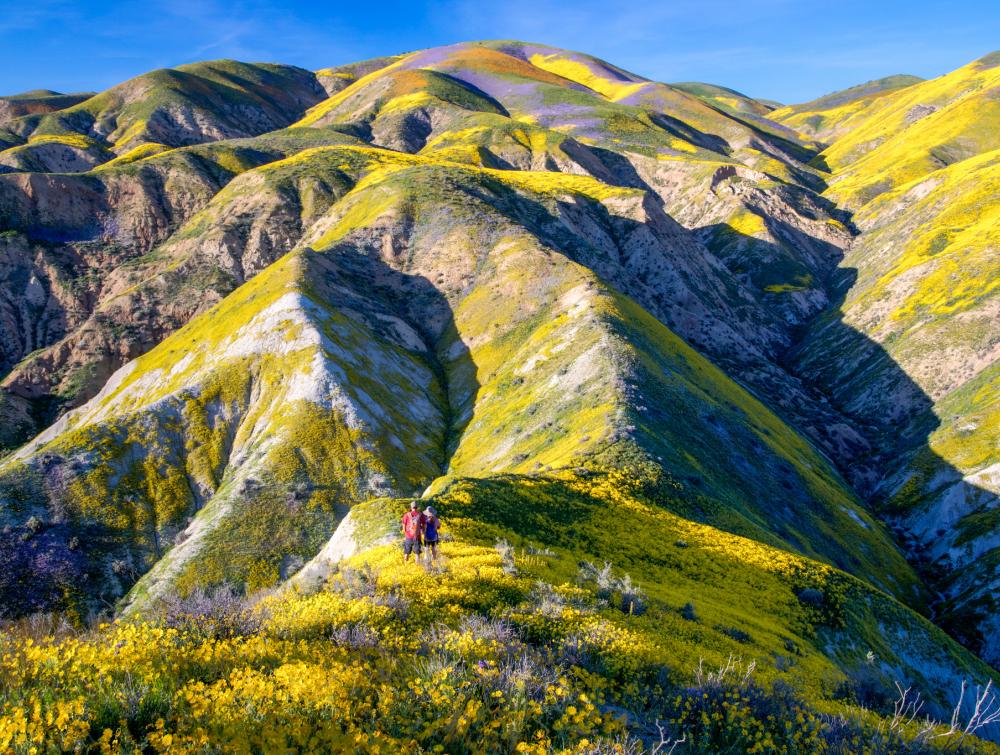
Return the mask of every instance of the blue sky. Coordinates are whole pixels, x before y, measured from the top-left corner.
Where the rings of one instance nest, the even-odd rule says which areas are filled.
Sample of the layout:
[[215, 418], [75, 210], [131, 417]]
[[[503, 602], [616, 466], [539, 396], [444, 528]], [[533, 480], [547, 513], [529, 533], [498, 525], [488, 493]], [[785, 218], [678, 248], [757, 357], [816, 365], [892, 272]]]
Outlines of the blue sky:
[[101, 90], [140, 73], [156, 68], [221, 57], [289, 63], [315, 69], [371, 57], [472, 39], [512, 38], [541, 42], [591, 53], [642, 75], [664, 81], [701, 80], [733, 87], [753, 96], [796, 102], [895, 72], [934, 77], [1000, 47], [1000, 3], [982, 1], [810, 0], [699, 0], [608, 2], [553, 0], [446, 0], [442, 2], [370, 0], [312, 2], [251, 0], [0, 0], [0, 93], [8, 94], [41, 87], [62, 91]]

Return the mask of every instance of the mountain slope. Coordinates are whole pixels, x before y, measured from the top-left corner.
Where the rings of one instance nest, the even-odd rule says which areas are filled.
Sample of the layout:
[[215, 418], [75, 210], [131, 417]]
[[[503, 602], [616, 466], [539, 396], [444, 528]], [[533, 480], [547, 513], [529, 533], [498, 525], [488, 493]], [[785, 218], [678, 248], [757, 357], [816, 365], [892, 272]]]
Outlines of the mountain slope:
[[25, 116], [9, 121], [0, 132], [0, 171], [81, 172], [138, 148], [182, 146], [226, 138], [253, 136], [289, 125], [299, 113], [320, 99], [324, 92], [313, 73], [292, 67], [222, 60], [151, 72], [57, 112]]
[[920, 77], [899, 74], [871, 81], [823, 96], [807, 103], [785, 106], [773, 110], [769, 117], [804, 134], [808, 134], [824, 142], [831, 142], [854, 127], [855, 123], [865, 119], [869, 110], [880, 98], [923, 81]]
[[0, 127], [16, 118], [23, 116], [47, 113], [73, 106], [91, 97], [94, 93], [65, 94], [49, 90], [34, 90], [15, 95], [0, 96]]
[[877, 99], [859, 114], [844, 135], [822, 154], [822, 161], [836, 174], [826, 195], [853, 211], [880, 194], [924, 176], [933, 171], [1000, 147], [995, 125], [998, 115], [998, 85], [1000, 81], [1000, 55], [993, 53], [944, 76], [901, 89]]
[[[75, 506], [85, 519], [110, 478], [126, 508], [139, 491], [152, 491], [155, 516], [148, 539], [125, 531], [123, 545], [138, 574], [162, 556], [157, 542], [211, 497], [207, 512], [228, 507], [214, 499], [230, 482], [217, 469], [209, 481], [187, 472], [189, 491], [155, 477], [171, 470], [144, 471], [146, 457], [163, 455], [144, 444], [125, 454], [131, 423], [138, 421], [155, 443], [177, 443], [159, 422], [176, 391], [213, 394], [216, 382], [231, 382], [228, 354], [253, 331], [282, 330], [284, 319], [310, 321], [314, 331], [330, 328], [303, 303], [292, 303], [289, 314], [271, 315], [269, 307], [293, 291], [308, 297], [311, 307], [365, 310], [361, 304], [336, 301], [353, 289], [383, 301], [382, 318], [400, 317], [420, 350], [438, 354], [424, 370], [443, 370], [437, 390], [448, 389], [447, 406], [437, 410], [464, 427], [448, 457], [448, 473], [469, 475], [567, 466], [596, 446], [628, 441], [661, 458], [681, 484], [692, 514], [861, 572], [878, 574], [883, 587], [920, 602], [914, 580], [886, 540], [862, 514], [838, 475], [778, 420], [623, 296], [626, 290], [657, 308], [657, 278], [690, 288], [687, 301], [705, 300], [705, 311], [725, 312], [724, 300], [708, 285], [714, 273], [694, 256], [683, 266], [674, 229], [645, 215], [643, 193], [570, 176], [489, 171], [349, 147], [312, 149], [284, 162], [319, 177], [325, 169], [357, 182], [306, 233], [307, 247], [335, 260], [340, 278], [333, 284], [309, 251], [295, 252], [233, 295], [118, 374], [98, 396], [14, 455], [7, 479], [30, 477], [43, 456], [47, 470], [82, 492]], [[237, 381], [234, 394], [209, 399], [231, 408], [228, 423], [262, 429], [278, 420], [254, 417], [260, 406], [293, 405], [294, 400], [256, 386], [287, 384], [258, 366], [254, 382]], [[387, 489], [368, 493], [402, 495], [433, 481], [424, 461], [415, 477], [387, 473]], [[80, 483], [65, 469], [81, 445], [111, 463], [86, 471]], [[362, 391], [375, 402], [351, 414], [387, 419], [397, 415], [370, 387]], [[323, 384], [362, 370], [339, 362], [309, 375]], [[298, 340], [292, 335], [270, 334], [258, 349], [280, 356]], [[315, 486], [344, 475], [321, 467], [295, 481]], [[280, 443], [307, 457], [328, 457], [297, 436]], [[459, 340], [440, 343], [435, 323], [451, 317]], [[414, 418], [405, 437], [429, 433], [436, 422], [422, 409], [424, 430]], [[733, 444], [754, 447], [758, 468], [727, 450]], [[380, 370], [388, 384], [430, 383], [429, 375], [390, 378]], [[254, 455], [239, 445], [209, 453], [211, 458]], [[387, 447], [375, 459], [402, 464], [408, 455]], [[752, 502], [780, 497], [787, 500], [780, 512], [758, 507]], [[468, 349], [469, 367], [453, 368], [453, 348]], [[179, 376], [165, 379], [160, 362], [184, 364]], [[409, 292], [408, 278], [436, 282], [424, 292]], [[511, 309], [497, 313], [489, 303], [501, 290]], [[663, 423], [680, 413], [685, 433], [676, 435]], [[253, 466], [255, 477], [273, 477], [266, 457]], [[275, 367], [295, 375], [297, 362], [284, 355]], [[184, 419], [181, 438], [205, 433]], [[74, 496], [59, 489], [51, 494], [53, 507]], [[173, 567], [174, 554], [155, 566], [154, 574]], [[215, 426], [213, 432], [238, 440], [239, 432]], [[845, 556], [845, 542], [865, 543], [872, 542]], [[685, 326], [681, 316], [663, 308], [664, 318]], [[224, 466], [238, 484], [240, 464]], [[178, 458], [168, 466], [189, 469], [191, 461]], [[409, 303], [395, 314], [392, 302], [400, 297]], [[220, 514], [201, 513], [230, 530]], [[439, 427], [437, 435], [456, 435], [455, 427]], [[277, 163], [259, 170], [270, 173], [286, 169]], [[637, 238], [632, 226], [640, 219], [646, 225]], [[337, 392], [356, 389], [353, 376]], [[720, 459], [735, 472], [720, 475]], [[594, 231], [608, 234], [603, 250]], [[358, 334], [351, 343], [379, 340]], [[236, 399], [258, 394], [251, 406]], [[199, 555], [199, 574], [210, 573]], [[342, 504], [365, 499], [340, 496]], [[242, 315], [244, 298], [254, 304]], [[188, 539], [178, 552], [195, 547]]]
[[682, 82], [672, 84], [673, 87], [697, 96], [721, 110], [758, 116], [765, 116], [776, 108], [773, 105], [754, 99], [735, 90], [720, 86], [701, 82]]
[[[225, 61], [154, 72], [53, 113], [13, 118], [0, 177], [0, 593], [6, 618], [54, 610], [82, 620], [109, 605], [133, 622], [227, 588], [248, 596], [278, 591], [261, 604], [261, 622], [280, 615], [295, 625], [324, 601], [366, 615], [368, 599], [415, 589], [389, 562], [398, 514], [415, 497], [437, 506], [457, 539], [445, 547], [454, 564], [426, 578], [445, 591], [438, 604], [445, 622], [508, 618], [528, 634], [538, 621], [555, 633], [559, 611], [517, 608], [537, 592], [594, 579], [575, 571], [579, 560], [623, 564], [654, 598], [650, 617], [628, 616], [608, 630], [638, 632], [652, 648], [641, 667], [677, 685], [677, 665], [691, 665], [704, 647], [713, 661], [741, 649], [805, 692], [817, 710], [891, 712], [891, 700], [867, 696], [899, 679], [928, 695], [935, 715], [947, 715], [953, 689], [967, 676], [985, 680], [992, 670], [933, 623], [996, 663], [996, 147], [990, 140], [990, 57], [928, 83], [892, 80], [787, 109], [785, 115], [718, 86], [667, 85], [637, 76], [588, 55], [517, 41], [472, 42], [319, 70]], [[341, 559], [377, 565], [392, 585], [337, 603], [325, 581], [336, 581]], [[491, 577], [478, 576], [494, 607], [457, 598], [466, 590], [459, 553], [494, 575], [497, 538], [534, 551]], [[829, 147], [772, 119], [820, 111], [837, 114]], [[937, 163], [927, 145], [957, 138], [965, 150]], [[76, 165], [49, 163], [44, 143], [71, 147]], [[938, 102], [939, 112], [906, 122], [915, 101]]]
[[[265, 191], [259, 179], [247, 176], [244, 190], [237, 182], [227, 194], [219, 191], [232, 180], [252, 168], [318, 145], [357, 142], [339, 132], [298, 129], [273, 134], [255, 141], [231, 140], [176, 150], [104, 167], [88, 176], [9, 176], [0, 178], [0, 192], [10, 230], [0, 242], [5, 248], [4, 275], [7, 281], [1, 363], [9, 372], [4, 379], [7, 428], [44, 426], [60, 407], [73, 407], [95, 394], [115, 369], [147, 349], [295, 245], [310, 210], [291, 211], [290, 197], [301, 197], [323, 211], [329, 186], [277, 181]], [[5, 445], [15, 445], [20, 435], [12, 432]]]
[[[113, 377], [102, 393], [15, 454], [1, 473], [7, 497], [30, 501], [47, 494], [62, 520], [33, 532], [28, 517], [49, 518], [35, 506], [7, 508], [20, 550], [8, 562], [25, 563], [39, 541], [87, 531], [83, 544], [58, 544], [75, 558], [87, 594], [111, 597], [151, 564], [125, 601], [128, 612], [148, 610], [157, 600], [228, 580], [256, 589], [278, 582], [321, 545], [351, 506], [353, 513], [428, 488], [433, 501], [475, 543], [499, 524], [520, 536], [565, 548], [573, 538], [550, 524], [521, 522], [519, 511], [602, 506], [625, 532], [655, 531], [665, 544], [683, 537], [695, 551], [722, 549], [742, 565], [741, 580], [782, 584], [788, 616], [749, 609], [743, 620], [759, 626], [761, 652], [790, 633], [804, 640], [794, 594], [814, 582], [851, 619], [831, 619], [825, 663], [814, 649], [801, 649], [810, 664], [832, 663], [831, 673], [853, 673], [863, 663], [852, 647], [875, 619], [914, 638], [903, 653], [878, 643], [879, 657], [942, 701], [959, 675], [982, 670], [908, 609], [861, 582], [844, 581], [845, 597], [834, 597], [846, 576], [815, 561], [776, 553], [799, 552], [878, 579], [885, 589], [919, 605], [913, 575], [880, 526], [865, 513], [827, 462], [781, 421], [633, 302], [579, 263], [571, 226], [547, 227], [539, 244], [538, 216], [570, 201], [627, 221], [637, 193], [570, 176], [489, 171], [337, 146], [291, 159], [300, 164], [322, 156], [342, 170], [360, 170], [363, 176], [313, 229], [308, 247], [292, 252]], [[650, 553], [623, 535], [618, 545], [585, 531], [573, 557], [611, 555], [641, 565]], [[613, 494], [615, 477], [643, 481], [624, 501]], [[701, 597], [706, 612], [725, 612], [721, 598]], [[67, 584], [64, 570], [51, 573], [53, 594]], [[946, 669], [934, 678], [923, 672], [926, 663]], [[465, 245], [456, 245], [448, 229], [461, 229]], [[680, 570], [706, 568], [700, 555]], [[754, 537], [742, 542], [715, 528]], [[753, 449], [753, 465], [735, 451]], [[498, 287], [508, 307], [494, 306]]]
[[[370, 66], [373, 70], [313, 109], [300, 124], [318, 135], [330, 128], [373, 143], [464, 162], [502, 168], [551, 169], [592, 175], [606, 182], [651, 188], [666, 208], [711, 245], [726, 247], [724, 258], [734, 274], [754, 284], [750, 293], [768, 310], [739, 327], [752, 342], [738, 347], [712, 333], [698, 336], [714, 358], [726, 361], [760, 393], [780, 405], [827, 450], [850, 448], [855, 459], [864, 458], [864, 442], [838, 418], [822, 418], [824, 407], [809, 401], [800, 387], [772, 363], [790, 341], [789, 327], [816, 312], [826, 301], [823, 281], [849, 239], [847, 232], [811, 194], [733, 159], [729, 153], [788, 178], [813, 175], [792, 153], [806, 159], [814, 153], [784, 138], [752, 129], [681, 91], [642, 80], [632, 94], [641, 107], [618, 104], [577, 83], [527, 62], [528, 57], [549, 67], [581, 64], [571, 53], [519, 43], [483, 43], [417, 53]], [[107, 327], [87, 319], [76, 337], [72, 327], [62, 328], [31, 345], [45, 348], [65, 333], [68, 338], [17, 370], [7, 381], [12, 426], [31, 427], [30, 415], [51, 417], [51, 406], [71, 406], [92, 395], [115, 367], [146, 348], [200, 309], [153, 300], [142, 309], [175, 313], [165, 322], [159, 317], [147, 328], [130, 307], [106, 313]], [[223, 170], [188, 159], [197, 179], [222, 184], [236, 172], [268, 160], [273, 150], [261, 142], [262, 152], [210, 159]], [[38, 207], [53, 202], [48, 186], [25, 192], [15, 187], [22, 223], [43, 239], [53, 235], [37, 225], [66, 226], [66, 219], [35, 220]], [[83, 238], [124, 238], [129, 254], [148, 250], [178, 228], [175, 222], [142, 238], [138, 249], [112, 224], [110, 234], [94, 225]], [[172, 153], [129, 159], [129, 176], [176, 157]], [[101, 184], [121, 173], [120, 163], [103, 169], [94, 178]], [[180, 196], [171, 202], [186, 207], [181, 221], [201, 205]], [[692, 201], [692, 196], [708, 190], [723, 201]], [[202, 284], [211, 290], [231, 290], [211, 276]], [[770, 229], [753, 216], [775, 216]], [[45, 287], [46, 271], [30, 271]], [[835, 439], [823, 428], [834, 425], [841, 427]], [[595, 128], [594, 117], [604, 119], [605, 129]], [[105, 226], [118, 222], [112, 208]], [[169, 197], [175, 184], [164, 182], [163, 189]], [[72, 379], [93, 373], [93, 379]]]
[[794, 371], [821, 389], [840, 410], [866, 424], [874, 445], [883, 451], [881, 480], [873, 491], [872, 502], [906, 533], [914, 560], [942, 598], [939, 608], [944, 624], [995, 663], [998, 657], [993, 623], [997, 579], [995, 511], [1000, 501], [993, 470], [999, 461], [992, 408], [997, 391], [995, 373], [1000, 353], [997, 289], [1000, 184], [997, 177], [996, 120], [996, 55], [990, 55], [947, 75], [881, 95], [846, 123], [848, 130], [817, 159], [838, 166], [826, 195], [837, 202], [862, 203], [852, 218], [861, 233], [846, 254], [838, 274], [844, 301], [813, 324], [791, 358]]

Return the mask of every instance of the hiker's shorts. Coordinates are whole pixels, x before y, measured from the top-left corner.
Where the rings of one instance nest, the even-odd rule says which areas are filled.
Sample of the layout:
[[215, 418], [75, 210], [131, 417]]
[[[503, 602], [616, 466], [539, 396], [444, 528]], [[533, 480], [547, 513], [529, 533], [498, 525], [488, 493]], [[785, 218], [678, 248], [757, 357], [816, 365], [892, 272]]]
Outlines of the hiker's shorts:
[[404, 554], [407, 555], [414, 553], [419, 555], [421, 552], [421, 544], [419, 540], [414, 538], [405, 538], [403, 545]]

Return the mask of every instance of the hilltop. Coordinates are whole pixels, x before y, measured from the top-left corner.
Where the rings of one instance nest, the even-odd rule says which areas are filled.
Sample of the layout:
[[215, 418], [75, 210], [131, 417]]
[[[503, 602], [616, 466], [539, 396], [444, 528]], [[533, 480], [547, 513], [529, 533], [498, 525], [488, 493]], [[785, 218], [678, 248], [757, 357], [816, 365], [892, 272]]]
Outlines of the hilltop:
[[794, 128], [802, 133], [807, 133], [824, 141], [833, 141], [839, 136], [852, 130], [854, 123], [853, 116], [863, 113], [877, 100], [896, 91], [923, 82], [920, 77], [903, 74], [898, 74], [870, 81], [844, 90], [831, 93], [806, 103], [784, 106], [773, 109], [771, 117]]

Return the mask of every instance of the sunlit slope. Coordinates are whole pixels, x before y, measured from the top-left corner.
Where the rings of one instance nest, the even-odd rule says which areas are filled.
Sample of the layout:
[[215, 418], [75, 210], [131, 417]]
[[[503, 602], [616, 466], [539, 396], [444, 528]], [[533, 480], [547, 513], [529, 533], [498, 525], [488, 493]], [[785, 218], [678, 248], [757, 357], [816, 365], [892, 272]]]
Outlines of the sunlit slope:
[[[82, 748], [99, 736], [121, 750], [146, 742], [157, 748], [280, 749], [379, 752], [419, 748], [509, 750], [529, 742], [534, 751], [641, 748], [647, 722], [708, 751], [766, 749], [782, 752], [851, 752], [862, 742], [905, 749], [916, 732], [886, 734], [892, 712], [866, 709], [867, 701], [894, 682], [920, 689], [923, 713], [942, 719], [966, 678], [985, 683], [991, 671], [934, 628], [888, 598], [834, 569], [673, 517], [648, 501], [634, 476], [561, 474], [458, 482], [432, 500], [449, 522], [450, 539], [434, 569], [402, 564], [396, 546], [384, 546], [348, 559], [318, 592], [280, 591], [247, 607], [218, 596], [206, 615], [175, 610], [159, 622], [115, 622], [95, 632], [42, 644], [11, 637], [2, 668], [6, 705], [0, 716], [0, 744]], [[359, 505], [372, 532], [397, 518], [402, 501]], [[949, 752], [960, 737], [938, 726], [920, 744], [924, 752]], [[995, 752], [996, 747], [962, 734], [962, 752]], [[759, 659], [706, 681], [706, 670], [733, 667], [735, 657]], [[580, 555], [617, 559], [601, 568], [579, 564]], [[180, 605], [207, 605], [204, 597]]]
[[[40, 430], [59, 407], [72, 407], [93, 396], [116, 369], [153, 346], [195, 314], [211, 306], [239, 284], [293, 247], [312, 212], [322, 212], [329, 204], [329, 187], [245, 179], [243, 190], [221, 191], [230, 181], [249, 170], [317, 145], [357, 142], [338, 132], [301, 129], [271, 134], [255, 140], [230, 140], [140, 155], [129, 153], [85, 175], [15, 174], [0, 177], [0, 210], [8, 228], [0, 243], [5, 252], [0, 300], [6, 314], [0, 321], [0, 371], [3, 375], [5, 435], [0, 444], [9, 448], [33, 426]], [[25, 298], [26, 287], [35, 293]]]
[[[438, 391], [433, 372], [406, 348], [406, 328], [397, 332], [383, 305], [354, 296], [346, 315], [329, 304], [337, 270], [315, 269], [308, 254], [290, 256], [143, 357], [120, 370], [99, 395], [9, 459], [4, 468], [4, 519], [23, 522], [32, 515], [49, 518], [40, 506], [48, 495], [64, 513], [65, 524], [48, 529], [46, 549], [55, 560], [75, 547], [83, 561], [74, 577], [92, 598], [113, 599], [153, 564], [172, 589], [230, 579], [261, 585], [275, 581], [289, 565], [282, 559], [318, 546], [347, 505], [374, 495], [415, 490], [434, 471], [442, 447]], [[55, 463], [65, 482], [59, 490], [48, 488], [44, 474]], [[39, 601], [46, 597], [46, 579], [57, 581], [68, 575], [36, 573]], [[146, 588], [155, 592], [163, 587], [155, 577]], [[66, 545], [75, 536], [79, 546]]]
[[[684, 236], [653, 216], [642, 193], [566, 175], [483, 171], [365, 150], [331, 150], [337, 160], [363, 158], [386, 164], [366, 176], [331, 212], [331, 230], [320, 220], [307, 242], [321, 251], [333, 240], [333, 250], [356, 223], [372, 254], [393, 255], [412, 273], [432, 281], [446, 293], [475, 371], [474, 379], [449, 377], [452, 416], [461, 430], [448, 466], [449, 474], [478, 474], [513, 470], [534, 471], [584, 462], [587, 452], [630, 439], [671, 470], [693, 513], [739, 531], [749, 532], [840, 562], [842, 552], [828, 546], [838, 525], [867, 539], [843, 482], [817, 454], [773, 415], [622, 294], [642, 302], [692, 339], [707, 340], [688, 315], [694, 306], [704, 306], [703, 324], [737, 344], [743, 337], [740, 316], [728, 314], [718, 294], [733, 291], [724, 269], [707, 267]], [[745, 444], [768, 461], [751, 470], [748, 461], [720, 450]], [[785, 503], [779, 512], [762, 503], [778, 491], [805, 490], [805, 494], [779, 493]], [[667, 293], [684, 291], [685, 311], [673, 310]], [[886, 548], [873, 542], [861, 548], [863, 561]], [[887, 590], [904, 589], [907, 576], [888, 577]], [[719, 387], [705, 395], [699, 391], [715, 381]], [[704, 410], [717, 403], [718, 414]]]
[[[689, 602], [706, 610], [696, 629], [668, 614], [657, 629], [649, 628], [648, 641], [687, 660], [680, 665], [697, 664], [697, 645], [703, 643], [713, 652], [742, 652], [725, 640], [727, 626], [751, 626], [748, 652], [756, 657], [779, 656], [790, 650], [786, 638], [803, 647], [803, 664], [831, 662], [842, 670], [860, 668], [866, 648], [872, 648], [882, 674], [894, 667], [923, 687], [948, 696], [950, 670], [972, 660], [934, 626], [866, 584], [828, 566], [676, 515], [684, 506], [683, 496], [664, 488], [662, 479], [636, 470], [628, 483], [620, 472], [600, 470], [586, 476], [572, 470], [534, 478], [513, 476], [484, 480], [464, 478], [452, 481], [429, 501], [453, 522], [459, 536], [486, 543], [499, 536], [523, 546], [548, 546], [575, 562], [581, 553], [608, 560], [650, 586], [650, 592], [675, 609]], [[572, 580], [562, 559], [540, 559], [543, 577], [554, 582]], [[807, 585], [817, 588], [825, 595], [819, 610], [805, 609], [797, 597]], [[940, 664], [945, 678], [933, 679], [934, 658]], [[805, 684], [817, 675], [807, 670], [801, 678]], [[912, 637], [913, 643], [892, 640]]]
[[[661, 503], [679, 515], [821, 559], [857, 573], [887, 575], [873, 580], [888, 591], [919, 600], [906, 569], [873, 520], [857, 507], [847, 485], [817, 451], [744, 390], [631, 301], [583, 275], [558, 300], [559, 308], [535, 314], [542, 326], [523, 343], [510, 342], [501, 320], [493, 323], [495, 336], [481, 348], [471, 348], [472, 361], [489, 377], [481, 384], [471, 417], [447, 469], [448, 478], [492, 471], [542, 472], [576, 465], [631, 469], [660, 469]], [[457, 325], [461, 330], [468, 304], [457, 310]], [[865, 562], [890, 559], [872, 571]], [[445, 484], [447, 478], [435, 482], [434, 490]]]
[[314, 74], [294, 67], [223, 60], [164, 69], [145, 74], [67, 108], [50, 113], [25, 116], [8, 121], [0, 132], [0, 165], [11, 171], [80, 172], [145, 144], [175, 147], [228, 138], [254, 136], [289, 125], [302, 112], [325, 95]]
[[827, 143], [834, 141], [840, 136], [849, 132], [857, 125], [863, 123], [869, 110], [877, 105], [880, 99], [901, 89], [925, 81], [919, 77], [907, 75], [895, 75], [875, 80], [824, 96], [806, 103], [780, 107], [767, 114], [768, 118]]
[[855, 123], [818, 158], [833, 174], [826, 196], [854, 211], [878, 196], [939, 169], [1000, 147], [1000, 133], [996, 127], [1000, 114], [1000, 54], [993, 53], [941, 77], [909, 86], [879, 98], [862, 112]]
[[315, 72], [319, 83], [330, 97], [356, 81], [363, 76], [393, 63], [400, 59], [403, 55], [397, 55], [370, 59], [353, 63], [321, 69]]
[[[604, 669], [619, 669], [641, 688], [648, 663], [660, 667], [659, 684], [685, 683], [684, 668], [734, 655], [776, 659], [777, 664], [761, 663], [768, 678], [788, 681], [821, 706], [836, 706], [865, 674], [888, 683], [896, 675], [928, 692], [933, 710], [954, 696], [951, 688], [964, 673], [982, 679], [991, 672], [934, 626], [865, 583], [821, 563], [681, 517], [673, 513], [684, 504], [651, 466], [611, 471], [592, 457], [584, 466], [531, 473], [442, 479], [423, 501], [437, 509], [455, 540], [444, 546], [448, 566], [429, 575], [400, 564], [396, 547], [375, 545], [388, 536], [405, 501], [378, 500], [359, 505], [351, 513], [352, 531], [338, 534], [342, 548], [349, 540], [348, 561], [339, 565], [340, 575], [365, 570], [382, 590], [397, 589], [438, 614], [455, 612], [478, 592], [486, 605], [536, 636], [572, 636], [581, 626], [600, 627], [603, 640], [587, 650], [600, 653]], [[648, 602], [632, 616], [615, 608], [590, 619], [587, 589], [578, 572], [580, 559], [611, 563], [615, 574], [627, 573], [647, 592]], [[357, 617], [359, 606], [334, 610], [339, 573], [326, 565], [330, 583], [318, 587], [297, 580], [278, 600], [283, 620], [300, 629], [337, 622], [336, 615]], [[489, 547], [499, 539], [514, 545], [513, 573], [489, 575], [495, 552]], [[535, 600], [549, 594], [551, 602], [533, 604], [515, 588], [521, 578], [533, 586]], [[465, 593], [462, 574], [477, 578], [478, 589]], [[813, 603], [800, 598], [807, 589]]]
[[[886, 392], [895, 395], [889, 382], [905, 375], [932, 400], [939, 400], [993, 362], [1000, 354], [994, 335], [998, 311], [998, 245], [1000, 241], [1000, 152], [994, 151], [951, 166], [879, 197], [854, 217], [864, 230], [840, 265], [853, 280], [838, 315], [827, 317], [803, 346], [805, 371], [855, 414], [864, 414], [893, 424], [913, 410], [927, 409], [916, 405], [920, 397], [898, 402], [895, 413], [885, 406]], [[861, 331], [879, 344], [889, 358], [881, 371], [859, 361], [852, 363], [851, 331]]]
[[814, 146], [768, 120], [758, 119], [763, 108], [753, 106], [748, 98], [733, 91], [707, 85], [692, 84], [675, 86], [647, 80], [629, 73], [596, 58], [578, 53], [535, 45], [520, 45], [519, 49], [534, 65], [586, 86], [614, 102], [661, 111], [673, 119], [656, 124], [668, 130], [677, 127], [679, 136], [697, 146], [706, 146], [727, 154], [732, 152], [749, 159], [754, 151], [762, 146], [783, 161], [789, 162], [806, 157]]

